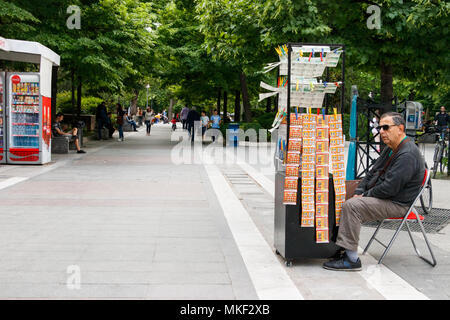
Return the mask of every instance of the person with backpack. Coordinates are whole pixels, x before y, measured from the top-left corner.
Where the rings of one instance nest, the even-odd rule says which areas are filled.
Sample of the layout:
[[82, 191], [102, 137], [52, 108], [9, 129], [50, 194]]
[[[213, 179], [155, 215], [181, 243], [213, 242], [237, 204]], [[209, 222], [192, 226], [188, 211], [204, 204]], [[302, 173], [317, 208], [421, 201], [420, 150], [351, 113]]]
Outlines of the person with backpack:
[[146, 126], [146, 135], [149, 136], [150, 136], [152, 123], [154, 119], [154, 114], [153, 110], [149, 107], [148, 107], [144, 117], [145, 122]]

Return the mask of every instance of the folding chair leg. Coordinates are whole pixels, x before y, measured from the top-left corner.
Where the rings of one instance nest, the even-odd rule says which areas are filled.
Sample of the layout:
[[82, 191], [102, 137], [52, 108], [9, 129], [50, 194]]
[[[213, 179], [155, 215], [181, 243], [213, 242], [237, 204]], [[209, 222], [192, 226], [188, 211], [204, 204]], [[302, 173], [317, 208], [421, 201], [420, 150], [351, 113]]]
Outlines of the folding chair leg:
[[362, 254], [364, 255], [367, 251], [371, 245], [382, 225], [384, 222], [384, 220], [382, 220], [378, 226], [374, 233], [370, 239]]
[[397, 229], [394, 235], [390, 241], [387, 247], [383, 253], [381, 257], [378, 262], [378, 264], [381, 264], [382, 261], [392, 246], [399, 233], [407, 218], [407, 216], [404, 217], [400, 225]]
[[408, 223], [406, 223], [408, 233], [412, 243], [415, 251], [418, 256], [421, 256], [420, 252], [418, 251], [420, 250], [418, 250], [413, 237]]
[[[420, 254], [420, 253], [417, 249], [416, 252], [419, 257], [432, 266], [436, 266], [437, 262], [435, 258], [434, 254], [427, 238], [425, 230], [422, 223], [417, 215], [416, 214], [416, 218], [418, 222], [420, 227], [426, 244], [431, 255], [433, 261], [431, 261]], [[415, 244], [414, 247], [416, 250]]]

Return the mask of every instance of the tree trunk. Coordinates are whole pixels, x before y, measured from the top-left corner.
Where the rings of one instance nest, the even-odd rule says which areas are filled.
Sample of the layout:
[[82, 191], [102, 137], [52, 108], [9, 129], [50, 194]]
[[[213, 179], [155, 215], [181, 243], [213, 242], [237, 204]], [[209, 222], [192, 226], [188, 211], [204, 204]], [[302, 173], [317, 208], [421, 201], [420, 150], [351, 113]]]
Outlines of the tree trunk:
[[174, 104], [175, 106], [175, 99], [171, 98], [173, 99], [170, 99], [170, 102], [168, 112], [168, 117], [169, 121], [171, 121], [173, 117], [172, 116], [173, 110], [172, 112], [173, 108]]
[[227, 91], [224, 91], [224, 95], [223, 100], [224, 101], [223, 106], [223, 110], [224, 114], [223, 119], [224, 123], [227, 123], [228, 122], [228, 118], [227, 113], [228, 113], [227, 108], [228, 97], [227, 96]]
[[267, 100], [266, 103], [266, 112], [269, 113], [271, 112], [271, 97], [269, 97], [265, 100]]
[[251, 115], [249, 99], [247, 84], [246, 76], [244, 72], [241, 72], [240, 77], [241, 88], [242, 94], [243, 103], [244, 111], [244, 117], [246, 122], [251, 122]]
[[76, 111], [76, 104], [75, 93], [76, 89], [75, 80], [75, 71], [73, 68], [71, 71], [71, 90], [72, 95], [71, 97], [72, 107], [72, 111], [75, 115]]
[[137, 111], [137, 103], [139, 95], [139, 90], [136, 90], [136, 89], [132, 91], [134, 91], [134, 95], [131, 101], [131, 115], [136, 115]]
[[221, 88], [218, 88], [217, 104], [217, 109], [219, 117], [220, 116], [220, 112], [221, 96]]
[[79, 121], [81, 113], [82, 95], [82, 80], [81, 76], [78, 76], [78, 80], [77, 97], [77, 118]]
[[237, 90], [235, 92], [235, 97], [234, 118], [234, 122], [240, 122], [240, 115], [241, 111], [240, 100], [240, 92], [241, 91]]
[[384, 113], [390, 111], [391, 111], [392, 107], [393, 91], [393, 82], [392, 67], [391, 65], [387, 65], [383, 62], [382, 61], [380, 65], [381, 79], [381, 85], [380, 96], [381, 102], [384, 106], [384, 110], [381, 112]]

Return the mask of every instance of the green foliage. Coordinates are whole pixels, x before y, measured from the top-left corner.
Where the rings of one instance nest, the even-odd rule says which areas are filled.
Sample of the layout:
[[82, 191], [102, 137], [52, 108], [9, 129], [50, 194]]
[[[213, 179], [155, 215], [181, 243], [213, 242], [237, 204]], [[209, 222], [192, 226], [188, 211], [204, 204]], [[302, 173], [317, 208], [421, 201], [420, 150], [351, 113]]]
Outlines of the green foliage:
[[260, 124], [262, 128], [269, 129], [273, 128], [272, 127], [272, 124], [276, 115], [276, 112], [273, 112], [267, 113], [266, 112], [255, 119]]
[[0, 0], [0, 36], [7, 38], [13, 38], [22, 33], [29, 32], [34, 30], [32, 23], [35, 23], [39, 21], [33, 15], [33, 14], [26, 10], [9, 1]]
[[[357, 84], [361, 98], [366, 98], [370, 90], [374, 92], [376, 102], [380, 97], [380, 62], [387, 63], [393, 67], [394, 93], [402, 100], [414, 95], [414, 100], [419, 101], [433, 114], [441, 105], [450, 106], [450, 75], [448, 71], [449, 52], [450, 2], [439, 0], [381, 0], [373, 2], [381, 7], [382, 26], [380, 30], [369, 30], [365, 24], [369, 15], [365, 12], [371, 2], [347, 0], [335, 1], [315, 0], [156, 0], [39, 0], [0, 0], [0, 36], [40, 42], [61, 55], [59, 108], [71, 109], [70, 94], [65, 92], [71, 89], [71, 74], [75, 74], [75, 87], [80, 81], [83, 86], [83, 112], [88, 112], [97, 100], [89, 97], [97, 97], [112, 103], [119, 101], [125, 106], [135, 97], [139, 106], [146, 106], [146, 84], [150, 84], [149, 100], [153, 100], [156, 112], [168, 108], [170, 98], [177, 101], [175, 112], [183, 105], [195, 105], [208, 111], [215, 105], [219, 89], [232, 95], [240, 88], [239, 75], [244, 72], [247, 77], [249, 99], [256, 122], [266, 128], [274, 117], [264, 114], [257, 100], [260, 80], [274, 84], [275, 73], [261, 74], [264, 64], [278, 60], [274, 47], [289, 42], [345, 43], [346, 47], [346, 90], [344, 111], [349, 110], [351, 84]], [[69, 15], [66, 10], [71, 4], [81, 7], [81, 30], [69, 30], [65, 24]], [[329, 98], [329, 107], [335, 106], [340, 102], [337, 94]], [[339, 69], [330, 71], [330, 78], [339, 80]], [[229, 97], [229, 111], [233, 109], [233, 102]]]
[[[362, 141], [366, 141], [367, 139], [367, 133], [370, 128], [368, 126], [368, 121], [366, 115], [364, 114], [359, 113], [358, 116], [357, 138]], [[350, 114], [344, 113], [343, 116], [343, 133], [345, 136], [347, 141], [350, 140], [350, 136], [349, 132], [350, 126]], [[370, 135], [371, 137], [371, 132]]]
[[[67, 91], [58, 93], [57, 99], [57, 112], [62, 112], [68, 114], [75, 114], [76, 110], [73, 109], [71, 101], [71, 92]], [[96, 115], [96, 107], [104, 100], [97, 97], [90, 96], [86, 96], [88, 97], [83, 97], [82, 102], [82, 114], [87, 114]], [[109, 110], [112, 111], [114, 110]]]

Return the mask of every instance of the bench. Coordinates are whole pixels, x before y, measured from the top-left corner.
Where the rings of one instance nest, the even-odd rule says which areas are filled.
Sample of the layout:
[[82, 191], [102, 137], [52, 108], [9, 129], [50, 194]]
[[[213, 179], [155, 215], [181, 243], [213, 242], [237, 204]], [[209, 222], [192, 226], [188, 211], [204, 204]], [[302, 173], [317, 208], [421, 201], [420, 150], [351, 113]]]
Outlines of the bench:
[[[101, 130], [102, 140], [108, 140], [109, 138], [109, 129], [105, 127], [104, 126]], [[98, 124], [96, 124], [95, 129], [95, 134], [94, 136], [96, 140], [99, 140], [98, 132], [97, 127]]]
[[56, 137], [52, 137], [51, 144], [51, 153], [54, 154], [68, 154], [69, 152], [69, 143], [70, 137], [63, 136], [60, 136]]
[[[54, 137], [52, 134], [51, 148], [51, 152], [55, 154], [68, 154], [70, 149], [71, 150], [76, 150], [75, 142], [71, 141], [71, 137], [69, 136], [62, 136]], [[83, 146], [83, 130], [79, 129], [77, 134], [78, 136], [80, 147], [81, 149]]]
[[128, 122], [125, 118], [124, 121], [122, 128], [123, 128], [123, 132], [132, 132], [134, 131], [133, 128], [129, 122], [128, 124]]

